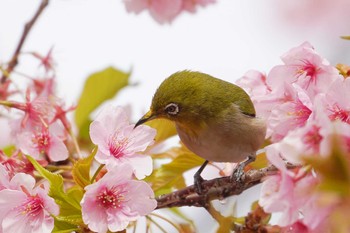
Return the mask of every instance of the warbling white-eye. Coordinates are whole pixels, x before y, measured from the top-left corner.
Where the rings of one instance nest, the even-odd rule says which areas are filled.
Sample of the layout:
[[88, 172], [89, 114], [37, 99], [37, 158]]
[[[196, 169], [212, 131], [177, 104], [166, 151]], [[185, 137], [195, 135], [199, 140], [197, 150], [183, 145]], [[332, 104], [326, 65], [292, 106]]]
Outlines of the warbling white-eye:
[[154, 95], [150, 109], [136, 124], [135, 127], [153, 119], [160, 118], [165, 118], [175, 122], [176, 127], [179, 137], [186, 147], [193, 152], [206, 160], [194, 176], [195, 186], [198, 192], [201, 192], [201, 183], [203, 180], [200, 174], [209, 161], [220, 162], [231, 162], [240, 163], [231, 176], [239, 180], [243, 173], [244, 167], [250, 162], [255, 160], [256, 152], [264, 142], [266, 130], [265, 122], [255, 116], [255, 110], [252, 101], [246, 92], [241, 88], [233, 84], [213, 77], [204, 73], [188, 71], [180, 71], [172, 75], [163, 81]]

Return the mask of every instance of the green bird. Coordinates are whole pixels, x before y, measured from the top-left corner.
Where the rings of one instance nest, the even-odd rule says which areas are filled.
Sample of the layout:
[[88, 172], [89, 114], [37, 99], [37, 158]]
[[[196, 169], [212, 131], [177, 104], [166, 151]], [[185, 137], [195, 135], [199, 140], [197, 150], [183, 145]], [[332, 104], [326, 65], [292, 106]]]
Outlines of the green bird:
[[184, 70], [173, 74], [162, 82], [154, 95], [150, 109], [136, 124], [135, 127], [153, 119], [160, 118], [165, 118], [174, 122], [179, 136], [184, 145], [193, 152], [206, 160], [194, 176], [194, 182], [197, 192], [201, 193], [201, 183], [203, 180], [200, 174], [203, 170], [209, 161], [220, 162], [231, 162], [240, 163], [234, 171], [231, 177], [239, 180], [243, 174], [244, 167], [250, 162], [255, 160], [256, 152], [264, 142], [266, 131], [266, 126], [264, 120], [256, 117], [254, 106], [248, 94], [241, 88], [233, 84], [213, 77], [204, 73]]

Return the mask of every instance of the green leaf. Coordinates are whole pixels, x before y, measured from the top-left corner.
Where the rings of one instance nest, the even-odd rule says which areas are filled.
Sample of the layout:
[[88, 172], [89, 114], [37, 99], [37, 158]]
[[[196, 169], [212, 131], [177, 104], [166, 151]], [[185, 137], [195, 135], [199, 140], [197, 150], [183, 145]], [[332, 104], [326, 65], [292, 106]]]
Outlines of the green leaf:
[[65, 233], [78, 232], [79, 229], [77, 225], [71, 224], [67, 222], [63, 221], [61, 221], [54, 216], [54, 227], [52, 231], [52, 233]]
[[156, 194], [156, 196], [167, 192], [174, 187], [178, 189], [186, 187], [183, 176], [184, 172], [201, 165], [204, 163], [204, 159], [201, 158], [190, 151], [184, 146], [176, 147], [169, 150], [164, 153], [169, 153], [177, 155], [177, 157], [169, 163], [163, 165], [154, 171], [151, 176], [147, 177], [145, 180], [152, 183], [152, 187]]
[[[80, 221], [75, 222], [77, 223], [82, 223], [81, 212], [81, 208], [77, 209], [78, 208], [72, 208], [72, 207], [71, 203], [63, 202], [60, 206], [60, 217], [80, 216], [80, 220], [75, 217], [73, 218]], [[75, 202], [75, 206], [79, 206], [80, 208], [80, 202], [83, 196], [84, 192], [84, 190], [79, 186], [74, 186], [67, 191], [66, 196], [72, 201], [70, 202]], [[72, 223], [72, 221], [68, 221], [71, 223]]]
[[[84, 138], [88, 138], [88, 135], [86, 135], [87, 129], [89, 124], [86, 123], [90, 121], [89, 116], [93, 111], [105, 101], [112, 98], [117, 94], [119, 90], [128, 85], [130, 73], [126, 73], [112, 67], [109, 67], [101, 71], [95, 73], [89, 76], [86, 81], [75, 112], [75, 123], [79, 129], [80, 135]], [[82, 133], [85, 132], [83, 135]]]
[[155, 138], [156, 143], [157, 142], [160, 142], [167, 139], [168, 138], [177, 134], [176, 127], [175, 129], [175, 124], [171, 121], [164, 119], [155, 119], [145, 123], [145, 125], [147, 125], [157, 130], [157, 134]]
[[80, 206], [76, 206], [74, 202], [71, 203], [71, 200], [68, 199], [66, 194], [64, 193], [63, 186], [63, 179], [61, 175], [52, 173], [41, 166], [35, 159], [30, 156], [27, 156], [28, 160], [33, 164], [34, 168], [38, 171], [40, 175], [49, 181], [50, 185], [49, 196], [50, 196], [55, 199], [56, 203], [60, 205], [64, 202], [66, 202], [70, 204], [80, 210]]
[[266, 156], [266, 155], [265, 151], [264, 153], [259, 154], [256, 158], [254, 162], [250, 163], [246, 166], [244, 170], [259, 169], [263, 168], [268, 166], [269, 162]]
[[17, 148], [13, 145], [8, 145], [10, 146], [7, 146], [1, 150], [4, 152], [5, 156], [6, 155], [10, 157], [14, 152], [16, 149]]
[[91, 184], [90, 179], [90, 171], [91, 165], [93, 161], [94, 157], [97, 152], [97, 147], [95, 147], [92, 152], [88, 157], [78, 160], [73, 166], [72, 175], [74, 180], [80, 187], [84, 188], [88, 185]]

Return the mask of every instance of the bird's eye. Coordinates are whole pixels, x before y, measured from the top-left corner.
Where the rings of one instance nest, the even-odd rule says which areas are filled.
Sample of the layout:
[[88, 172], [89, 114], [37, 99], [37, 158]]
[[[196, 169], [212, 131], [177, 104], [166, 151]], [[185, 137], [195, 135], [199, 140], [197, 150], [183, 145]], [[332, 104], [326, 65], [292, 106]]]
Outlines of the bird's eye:
[[178, 114], [179, 110], [179, 106], [178, 105], [174, 103], [172, 103], [168, 104], [165, 108], [165, 112], [170, 115], [174, 115]]

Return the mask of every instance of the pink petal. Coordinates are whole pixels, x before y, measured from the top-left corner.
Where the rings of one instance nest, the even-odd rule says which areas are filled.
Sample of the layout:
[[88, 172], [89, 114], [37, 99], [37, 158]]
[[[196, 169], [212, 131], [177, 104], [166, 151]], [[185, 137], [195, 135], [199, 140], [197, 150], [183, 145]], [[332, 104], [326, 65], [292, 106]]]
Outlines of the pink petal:
[[32, 141], [32, 136], [33, 136], [32, 132], [28, 131], [25, 131], [18, 135], [17, 141], [17, 145], [20, 150], [25, 154], [29, 155], [36, 159], [40, 159], [40, 154], [39, 150], [35, 147]]
[[136, 128], [131, 132], [130, 139], [133, 139], [130, 143], [128, 147], [128, 151], [138, 152], [143, 151], [150, 145], [152, 145], [154, 141], [154, 139], [156, 135], [156, 130], [148, 126], [141, 125]]
[[137, 217], [133, 218], [128, 218], [127, 216], [123, 215], [123, 213], [118, 210], [108, 210], [108, 219], [107, 219], [109, 231], [116, 232], [124, 230], [128, 225], [130, 221], [133, 221], [137, 219]]
[[155, 1], [151, 1], [149, 8], [150, 13], [153, 18], [160, 23], [169, 23], [181, 12], [182, 8], [182, 0], [159, 0]]
[[132, 165], [133, 171], [137, 179], [143, 179], [151, 174], [153, 170], [153, 161], [151, 157], [146, 155], [139, 154], [135, 154], [134, 156], [129, 158], [128, 160], [128, 164]]
[[[38, 187], [37, 186], [36, 191], [37, 193], [40, 197], [43, 203], [45, 210], [49, 213], [54, 215], [58, 215], [59, 213], [59, 208], [55, 201], [52, 197], [48, 196], [47, 190], [42, 189], [44, 188]], [[48, 223], [49, 224], [51, 224], [51, 218], [49, 218]]]
[[129, 124], [128, 116], [124, 109], [125, 108], [120, 107], [108, 106], [104, 108], [96, 118], [95, 121], [99, 121], [109, 133], [114, 131], [124, 126]]
[[5, 167], [5, 166], [0, 163], [0, 192], [3, 188], [4, 189], [9, 187], [9, 182], [10, 178], [8, 174], [8, 172]]
[[142, 10], [147, 9], [149, 0], [124, 0], [124, 3], [126, 8], [128, 12], [132, 12], [137, 14], [141, 12]]
[[128, 203], [128, 207], [129, 205], [131, 211], [136, 212], [140, 215], [146, 215], [153, 211], [156, 208], [157, 204], [156, 200], [154, 198], [154, 193], [150, 186], [146, 183], [142, 181], [130, 181], [128, 187], [130, 201]]
[[0, 191], [0, 222], [1, 222], [3, 218], [7, 215], [7, 213], [13, 209], [13, 207], [21, 205], [26, 199], [27, 196], [21, 191], [6, 189]]
[[68, 157], [68, 150], [62, 140], [61, 140], [56, 136], [52, 134], [50, 136], [50, 146], [48, 152], [48, 154], [49, 158], [53, 161], [62, 161], [67, 159]]
[[21, 186], [22, 187], [26, 189], [30, 192], [34, 187], [36, 182], [34, 178], [30, 175], [22, 173], [16, 173], [12, 179], [11, 178], [10, 185], [11, 189], [21, 190]]
[[93, 121], [90, 125], [90, 137], [92, 141], [95, 145], [102, 146], [106, 145], [108, 140], [109, 135], [110, 135], [108, 131], [104, 126], [102, 122], [98, 121]]

